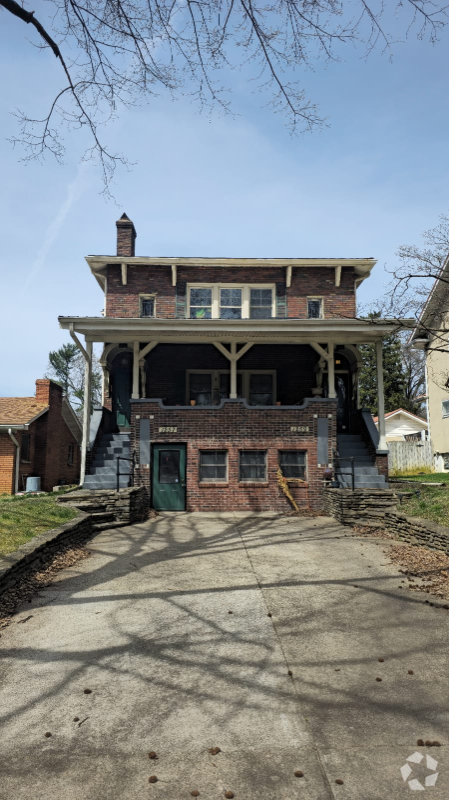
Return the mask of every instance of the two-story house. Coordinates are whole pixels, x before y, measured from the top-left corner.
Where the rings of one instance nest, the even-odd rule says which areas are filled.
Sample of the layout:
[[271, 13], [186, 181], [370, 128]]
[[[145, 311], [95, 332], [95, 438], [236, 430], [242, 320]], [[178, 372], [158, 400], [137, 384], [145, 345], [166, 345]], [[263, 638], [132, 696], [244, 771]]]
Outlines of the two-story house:
[[290, 490], [299, 505], [320, 508], [326, 468], [334, 464], [341, 485], [350, 485], [353, 463], [356, 487], [385, 487], [387, 463], [383, 411], [378, 435], [370, 414], [358, 408], [359, 343], [377, 342], [379, 409], [383, 409], [382, 338], [397, 329], [397, 321], [356, 319], [356, 288], [368, 278], [376, 260], [369, 258], [174, 258], [135, 256], [136, 228], [125, 214], [117, 222], [117, 255], [93, 255], [85, 259], [105, 295], [104, 317], [60, 317], [60, 326], [69, 331], [86, 358], [86, 411], [89, 407], [92, 343], [103, 343], [104, 400], [93, 427], [85, 415], [81, 482], [87, 489], [128, 485], [129, 475], [117, 478], [117, 456], [133, 457], [134, 463], [119, 461], [118, 472], [133, 472], [134, 483], [147, 486], [154, 508], [198, 510], [286, 510], [290, 506], [280, 484], [280, 475], [288, 479]]

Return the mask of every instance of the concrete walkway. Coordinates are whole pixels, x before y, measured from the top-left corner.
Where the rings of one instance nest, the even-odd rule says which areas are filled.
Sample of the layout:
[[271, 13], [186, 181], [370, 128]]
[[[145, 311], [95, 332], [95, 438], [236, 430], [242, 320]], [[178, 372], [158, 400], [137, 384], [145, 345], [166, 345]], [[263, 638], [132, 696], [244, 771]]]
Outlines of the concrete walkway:
[[[101, 533], [91, 542], [91, 557], [60, 573], [57, 581], [17, 615], [0, 637], [0, 799], [5, 800], [154, 800], [188, 800], [195, 789], [203, 800], [220, 800], [228, 790], [239, 800], [392, 800], [414, 796], [399, 769], [415, 751], [417, 738], [438, 740], [444, 745], [426, 751], [440, 763], [437, 784], [426, 792], [433, 800], [449, 798], [449, 612], [425, 605], [423, 597], [399, 587], [398, 572], [383, 554], [388, 542], [357, 537], [329, 518], [299, 520], [267, 514], [211, 514], [166, 514], [154, 522]], [[429, 773], [422, 762], [411, 775], [423, 781]], [[148, 751], [156, 751], [158, 760], [149, 760]], [[216, 756], [207, 751], [212, 747], [222, 748]]]

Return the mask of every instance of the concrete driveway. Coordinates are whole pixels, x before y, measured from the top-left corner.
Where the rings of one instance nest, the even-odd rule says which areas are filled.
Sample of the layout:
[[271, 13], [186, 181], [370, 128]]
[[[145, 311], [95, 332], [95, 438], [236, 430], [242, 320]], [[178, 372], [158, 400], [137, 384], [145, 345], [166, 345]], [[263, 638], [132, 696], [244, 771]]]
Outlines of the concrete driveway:
[[[437, 785], [426, 790], [431, 800], [447, 800], [449, 793], [448, 715], [449, 703], [449, 612], [425, 605], [422, 597], [399, 587], [397, 568], [383, 555], [388, 542], [358, 537], [329, 518], [293, 519], [271, 514], [164, 514], [157, 521], [100, 533], [89, 546], [93, 556], [60, 573], [56, 582], [22, 610], [0, 636], [1, 800], [139, 800], [188, 800], [195, 789], [203, 800], [219, 800], [231, 791], [237, 800], [393, 800], [415, 796], [399, 770], [414, 752], [427, 753], [439, 762]], [[409, 778], [422, 780], [433, 772], [424, 758]], [[417, 738], [439, 740], [443, 747], [418, 748]], [[157, 760], [148, 759], [149, 750], [157, 752]]]

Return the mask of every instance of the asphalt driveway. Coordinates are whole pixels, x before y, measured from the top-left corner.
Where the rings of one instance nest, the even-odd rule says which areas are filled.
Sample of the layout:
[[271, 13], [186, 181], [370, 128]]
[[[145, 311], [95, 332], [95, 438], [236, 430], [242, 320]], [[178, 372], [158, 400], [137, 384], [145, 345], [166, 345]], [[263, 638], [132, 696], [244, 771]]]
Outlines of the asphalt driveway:
[[[156, 521], [100, 533], [91, 543], [92, 556], [61, 572], [53, 585], [20, 611], [0, 637], [0, 800], [139, 800], [188, 800], [196, 790], [202, 800], [219, 800], [231, 791], [237, 800], [393, 800], [415, 796], [399, 770], [413, 753], [429, 754], [438, 764], [423, 759], [408, 778], [422, 781], [439, 771], [436, 784], [425, 791], [434, 800], [449, 798], [449, 611], [425, 605], [423, 598], [400, 586], [397, 569], [385, 556], [386, 541], [358, 537], [329, 518], [300, 519], [268, 514], [164, 514]], [[442, 747], [416, 747], [418, 738], [441, 742]]]

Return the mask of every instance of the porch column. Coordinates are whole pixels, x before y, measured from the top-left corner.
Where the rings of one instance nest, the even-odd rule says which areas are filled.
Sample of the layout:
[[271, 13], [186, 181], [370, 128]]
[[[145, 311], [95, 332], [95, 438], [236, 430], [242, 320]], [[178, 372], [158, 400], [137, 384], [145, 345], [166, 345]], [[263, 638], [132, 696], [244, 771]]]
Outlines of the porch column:
[[383, 356], [382, 341], [376, 341], [376, 356], [377, 378], [378, 419], [378, 425], [379, 435], [378, 450], [388, 450], [386, 439], [385, 424], [385, 413], [384, 390], [383, 363]]
[[85, 477], [87, 452], [89, 444], [90, 428], [91, 404], [92, 363], [92, 341], [86, 341], [85, 346], [85, 365], [84, 388], [83, 426], [83, 430], [81, 454], [80, 477], [80, 485], [83, 485]]
[[134, 341], [133, 346], [133, 374], [132, 395], [132, 399], [139, 399], [140, 394], [139, 391], [139, 368], [140, 350], [140, 346], [138, 341]]
[[236, 346], [236, 342], [231, 342], [231, 348], [230, 371], [230, 399], [237, 399], [237, 365]]
[[328, 343], [328, 356], [327, 360], [328, 364], [328, 397], [333, 399], [336, 398], [335, 381], [334, 356], [334, 343]]

